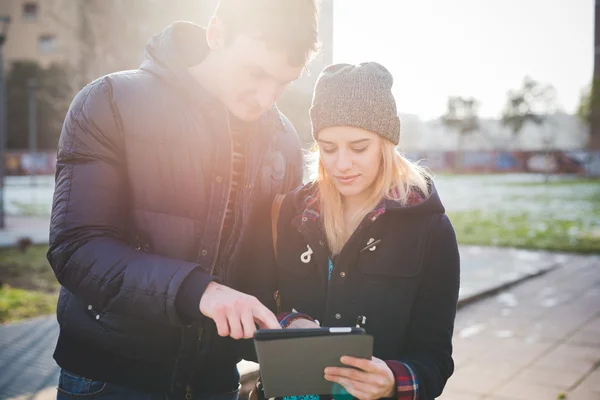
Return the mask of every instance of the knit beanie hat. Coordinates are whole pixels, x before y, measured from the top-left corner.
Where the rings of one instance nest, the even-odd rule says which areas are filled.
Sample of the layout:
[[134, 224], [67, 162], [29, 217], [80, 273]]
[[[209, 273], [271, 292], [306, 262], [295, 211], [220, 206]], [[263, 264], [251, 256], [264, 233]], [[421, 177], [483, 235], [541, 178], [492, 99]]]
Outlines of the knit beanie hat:
[[400, 134], [400, 121], [397, 114], [396, 103], [391, 91], [393, 83], [393, 78], [389, 71], [379, 63], [368, 62], [356, 65], [346, 64], [335, 64], [325, 68], [321, 73], [315, 86], [310, 114], [313, 138], [317, 140], [319, 131], [325, 128], [335, 126], [352, 126], [362, 128], [373, 132], [398, 145]]

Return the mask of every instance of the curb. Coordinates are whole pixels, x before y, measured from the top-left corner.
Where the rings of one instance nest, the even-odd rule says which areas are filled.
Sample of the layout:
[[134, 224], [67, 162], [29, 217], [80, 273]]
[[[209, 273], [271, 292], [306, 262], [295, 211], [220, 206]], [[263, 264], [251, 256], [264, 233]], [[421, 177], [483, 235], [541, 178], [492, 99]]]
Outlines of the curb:
[[516, 279], [477, 293], [459, 300], [457, 304], [457, 309], [460, 309], [466, 306], [477, 302], [483, 300], [508, 289], [512, 287], [517, 286], [532, 279], [542, 276], [561, 267], [561, 264], [555, 264], [547, 268], [521, 277]]

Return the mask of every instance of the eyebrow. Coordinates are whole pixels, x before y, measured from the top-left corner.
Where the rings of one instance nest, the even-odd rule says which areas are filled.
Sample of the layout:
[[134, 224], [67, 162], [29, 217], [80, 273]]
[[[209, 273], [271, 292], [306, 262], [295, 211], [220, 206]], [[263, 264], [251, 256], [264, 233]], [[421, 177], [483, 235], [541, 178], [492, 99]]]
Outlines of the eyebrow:
[[[350, 144], [358, 144], [369, 141], [371, 140], [368, 138], [363, 138], [365, 139], [361, 139], [355, 140], [350, 142]], [[324, 144], [335, 144], [335, 143], [328, 141], [320, 139], [317, 141]]]

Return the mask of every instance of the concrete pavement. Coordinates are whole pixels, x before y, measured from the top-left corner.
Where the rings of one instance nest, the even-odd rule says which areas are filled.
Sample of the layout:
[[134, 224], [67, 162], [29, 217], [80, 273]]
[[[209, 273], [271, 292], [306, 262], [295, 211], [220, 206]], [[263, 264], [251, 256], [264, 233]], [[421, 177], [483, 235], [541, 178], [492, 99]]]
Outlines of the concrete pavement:
[[496, 400], [554, 400], [562, 397], [571, 400], [600, 400], [600, 256], [570, 256], [568, 261], [559, 268], [545, 275], [518, 285], [499, 294], [462, 308], [457, 316], [454, 340], [456, 369], [440, 399], [447, 400], [489, 399]]

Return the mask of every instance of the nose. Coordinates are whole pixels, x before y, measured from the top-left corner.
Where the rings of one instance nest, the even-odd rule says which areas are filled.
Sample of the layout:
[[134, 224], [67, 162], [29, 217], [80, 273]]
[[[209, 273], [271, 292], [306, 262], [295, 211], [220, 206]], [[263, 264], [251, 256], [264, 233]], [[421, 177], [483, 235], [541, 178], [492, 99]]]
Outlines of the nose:
[[340, 149], [337, 153], [336, 167], [338, 171], [343, 172], [350, 170], [352, 167], [352, 160], [350, 154], [344, 149]]

